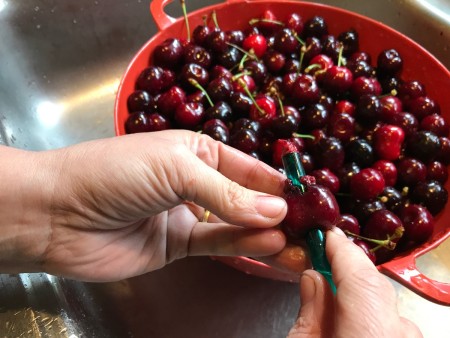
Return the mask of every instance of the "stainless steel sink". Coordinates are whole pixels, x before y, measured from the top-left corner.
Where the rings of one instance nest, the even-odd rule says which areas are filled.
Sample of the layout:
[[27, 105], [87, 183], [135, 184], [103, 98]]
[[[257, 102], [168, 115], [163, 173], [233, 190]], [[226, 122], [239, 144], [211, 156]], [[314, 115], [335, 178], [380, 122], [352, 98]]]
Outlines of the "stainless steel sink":
[[[0, 0], [0, 143], [24, 149], [43, 150], [61, 147], [91, 139], [113, 136], [113, 108], [115, 93], [121, 77], [132, 56], [157, 30], [148, 11], [149, 3], [143, 0], [83, 0], [75, 1], [37, 0]], [[251, 277], [206, 258], [189, 258], [172, 264], [161, 270], [121, 282], [93, 284], [62, 279], [44, 274], [0, 275], [0, 337], [282, 337], [286, 335], [297, 313], [299, 304], [297, 285]], [[445, 66], [450, 67], [450, 3], [446, 0], [380, 0], [376, 1], [330, 0], [321, 2], [342, 7], [379, 20], [411, 37], [433, 53]], [[393, 281], [399, 295], [399, 307], [402, 314], [416, 321], [427, 337], [439, 337], [441, 333], [450, 331], [450, 322], [441, 319], [450, 316], [450, 309], [430, 303]], [[426, 275], [444, 282], [450, 282], [450, 242], [446, 241], [442, 246], [419, 259], [418, 266]], [[218, 1], [187, 1], [190, 10]], [[181, 15], [178, 6], [171, 4], [166, 10], [174, 16]]]

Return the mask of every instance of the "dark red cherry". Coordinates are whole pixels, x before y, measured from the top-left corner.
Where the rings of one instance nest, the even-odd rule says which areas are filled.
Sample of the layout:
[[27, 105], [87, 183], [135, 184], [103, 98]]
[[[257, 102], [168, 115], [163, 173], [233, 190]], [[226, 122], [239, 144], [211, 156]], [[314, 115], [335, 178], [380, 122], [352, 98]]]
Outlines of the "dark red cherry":
[[388, 210], [384, 209], [382, 210], [378, 210], [372, 213], [368, 219], [362, 230], [363, 235], [368, 238], [383, 241], [388, 239], [395, 244], [399, 242], [403, 235], [405, 230], [403, 223], [399, 217], [395, 214]]
[[335, 226], [341, 229], [341, 230], [349, 232], [353, 234], [359, 235], [360, 233], [361, 228], [357, 219], [357, 218], [350, 214], [341, 214], [337, 221], [336, 220]]
[[369, 167], [373, 164], [374, 160], [374, 151], [372, 146], [366, 139], [360, 138], [352, 138], [346, 145], [345, 150], [346, 162], [352, 162], [356, 163], [359, 167], [364, 168]]
[[315, 177], [316, 181], [316, 184], [324, 186], [327, 188], [334, 194], [338, 193], [340, 186], [339, 180], [337, 176], [327, 168], [323, 168], [321, 169], [317, 169], [311, 172], [310, 175]]
[[435, 101], [430, 98], [426, 96], [421, 96], [410, 100], [408, 105], [410, 110], [410, 113], [414, 115], [420, 121], [425, 117], [432, 114], [440, 114], [440, 109], [438, 105]]
[[219, 101], [214, 104], [214, 106], [208, 108], [205, 112], [205, 120], [215, 119], [219, 119], [224, 122], [226, 123], [231, 122], [232, 118], [233, 117], [231, 108], [229, 104], [223, 101]]
[[433, 133], [439, 137], [446, 137], [449, 135], [450, 127], [449, 125], [442, 115], [434, 113], [434, 114], [429, 115], [424, 117], [420, 122], [420, 128], [423, 130], [429, 131]]
[[450, 139], [446, 137], [439, 137], [440, 146], [436, 159], [437, 160], [445, 164], [446, 165], [450, 164]]
[[202, 86], [207, 86], [209, 79], [209, 75], [205, 68], [199, 65], [194, 63], [186, 64], [182, 67], [179, 77], [180, 83], [186, 90], [191, 92], [197, 89], [192, 83], [192, 79], [196, 83], [200, 84]]
[[358, 220], [361, 226], [363, 227], [374, 212], [381, 210], [385, 210], [386, 208], [384, 204], [380, 200], [377, 199], [373, 200], [357, 200], [354, 204], [352, 211], [352, 213]]
[[241, 117], [248, 116], [250, 109], [253, 104], [252, 100], [245, 94], [240, 92], [233, 92], [230, 98], [229, 103], [232, 109], [233, 114], [235, 118], [239, 118]]
[[320, 140], [317, 145], [317, 149], [314, 158], [317, 163], [316, 163], [319, 167], [323, 167], [328, 168], [332, 171], [336, 171], [343, 165], [344, 161], [345, 154], [344, 149], [340, 141], [333, 137], [325, 137]]
[[437, 157], [440, 147], [439, 137], [433, 133], [428, 131], [419, 131], [408, 137], [406, 146], [406, 150], [409, 155], [418, 159], [425, 163], [427, 163]]
[[160, 44], [156, 46], [152, 54], [153, 58], [153, 63], [157, 66], [163, 67], [164, 68], [175, 69], [179, 66], [183, 59], [184, 49], [182, 45], [178, 39], [174, 38], [169, 38], [164, 41]]
[[192, 129], [201, 123], [204, 117], [204, 109], [202, 103], [188, 102], [180, 105], [176, 109], [174, 118], [177, 123], [181, 128]]
[[302, 126], [305, 128], [310, 130], [315, 129], [320, 129], [326, 127], [328, 123], [329, 119], [329, 114], [325, 107], [321, 104], [317, 103], [318, 104], [312, 104], [308, 106], [302, 114]]
[[405, 112], [401, 112], [391, 116], [392, 117], [388, 120], [384, 122], [400, 127], [404, 132], [407, 137], [413, 134], [418, 130], [419, 124], [417, 118], [413, 115], [409, 113]]
[[202, 133], [208, 135], [214, 139], [223, 143], [228, 144], [229, 140], [229, 132], [228, 128], [222, 120], [218, 119], [213, 119], [206, 121], [203, 125], [202, 129]]
[[326, 92], [332, 95], [337, 95], [345, 93], [351, 86], [353, 82], [353, 76], [351, 72], [348, 68], [341, 66], [333, 66], [327, 70], [324, 76], [323, 82], [323, 86]]
[[347, 57], [356, 53], [359, 49], [359, 36], [358, 32], [354, 29], [350, 29], [350, 30], [340, 33], [337, 38], [342, 44], [343, 46], [343, 55]]
[[186, 102], [187, 100], [185, 92], [178, 86], [174, 86], [157, 97], [157, 107], [159, 112], [163, 115], [169, 118], [172, 118], [178, 106]]
[[429, 239], [433, 232], [434, 228], [434, 221], [432, 216], [426, 208], [422, 206], [415, 204], [410, 204], [403, 207], [399, 212], [399, 217], [402, 222], [405, 229], [403, 241], [408, 242], [410, 241], [416, 244], [419, 244], [425, 242]]
[[207, 86], [207, 92], [213, 102], [222, 101], [228, 101], [231, 96], [233, 89], [231, 82], [227, 79], [222, 77], [221, 78], [217, 78], [209, 82]]
[[411, 80], [413, 81], [407, 81], [400, 84], [398, 88], [398, 96], [402, 102], [404, 106], [404, 108], [409, 109], [411, 105], [409, 105], [412, 100], [416, 98], [425, 96], [426, 92], [425, 88], [423, 84], [416, 80]]
[[302, 17], [298, 14], [294, 12], [291, 12], [285, 20], [285, 26], [293, 31], [298, 35], [300, 35], [301, 34], [303, 30], [304, 24]]
[[401, 72], [403, 66], [403, 62], [402, 58], [397, 50], [393, 49], [388, 49], [383, 51], [378, 55], [377, 62], [377, 71], [384, 76], [395, 75]]
[[279, 115], [275, 117], [274, 117], [271, 124], [271, 129], [276, 137], [284, 139], [285, 138], [290, 138], [294, 132], [296, 132], [298, 128], [298, 123], [294, 116], [288, 115]]
[[377, 97], [381, 94], [382, 90], [381, 85], [376, 78], [368, 77], [364, 76], [360, 76], [354, 80], [351, 84], [350, 90], [352, 97], [356, 100], [365, 95], [369, 95]]
[[342, 142], [345, 143], [351, 139], [355, 134], [355, 119], [347, 113], [343, 113], [337, 114], [331, 116], [328, 126], [328, 131], [329, 135], [334, 137], [338, 139]]
[[259, 142], [258, 138], [256, 134], [253, 130], [249, 129], [240, 129], [231, 135], [229, 144], [233, 147], [245, 153], [250, 153], [254, 151], [257, 151], [259, 146]]
[[151, 95], [155, 95], [160, 93], [164, 89], [165, 85], [163, 77], [163, 69], [159, 67], [155, 66], [151, 66], [144, 69], [140, 74], [136, 82], [136, 89], [143, 90], [147, 92]]
[[192, 36], [195, 43], [200, 46], [206, 46], [207, 39], [212, 30], [209, 26], [202, 25], [198, 25], [194, 30]]
[[433, 216], [438, 214], [441, 210], [442, 211], [446, 204], [448, 199], [448, 193], [446, 189], [437, 181], [422, 181], [417, 184], [414, 188], [411, 194], [411, 200], [416, 203], [424, 205], [429, 211]]
[[317, 15], [309, 19], [305, 22], [303, 33], [305, 37], [313, 37], [322, 38], [323, 36], [328, 34], [328, 26], [324, 18], [320, 16]]
[[275, 39], [274, 46], [276, 50], [283, 54], [289, 54], [297, 52], [297, 51], [299, 47], [299, 42], [294, 34], [295, 34], [291, 29], [287, 28], [283, 28], [275, 34]]
[[355, 113], [356, 107], [354, 103], [348, 100], [340, 100], [335, 104], [334, 109], [334, 114], [340, 114], [345, 113], [353, 117]]
[[386, 208], [387, 209], [395, 213], [404, 205], [404, 199], [402, 195], [398, 190], [391, 186], [386, 186], [382, 193], [379, 195], [378, 199], [383, 203]]
[[271, 50], [266, 52], [263, 58], [263, 60], [267, 68], [270, 72], [274, 74], [278, 73], [284, 68], [286, 60], [285, 55], [275, 50]]
[[359, 98], [357, 102], [356, 115], [357, 120], [363, 125], [366, 126], [374, 125], [380, 119], [381, 105], [379, 100], [377, 96], [373, 95], [364, 95]]
[[414, 158], [407, 158], [407, 157], [399, 160], [397, 164], [398, 178], [398, 183], [402, 185], [413, 186], [422, 181], [426, 181], [426, 167], [424, 163]]
[[200, 46], [191, 44], [185, 48], [184, 55], [184, 63], [194, 63], [199, 65], [206, 69], [210, 67], [212, 59], [210, 53], [204, 48]]
[[315, 80], [312, 76], [308, 75], [300, 74], [295, 81], [292, 87], [292, 97], [298, 105], [304, 105], [316, 103], [320, 97], [320, 93], [319, 88]]
[[434, 180], [440, 182], [441, 184], [445, 184], [448, 178], [448, 169], [442, 162], [436, 161], [431, 161], [427, 166], [427, 180]]
[[360, 167], [354, 162], [347, 162], [342, 165], [342, 167], [335, 171], [335, 172], [339, 179], [340, 183], [340, 188], [341, 192], [349, 192], [350, 188], [350, 183], [351, 177], [355, 174], [360, 171]]
[[380, 99], [381, 108], [380, 115], [380, 119], [385, 122], [389, 122], [395, 115], [401, 112], [402, 112], [403, 107], [401, 102], [399, 98], [395, 96], [389, 95], [385, 95], [387, 96], [382, 96]]
[[127, 106], [129, 113], [142, 111], [145, 112], [153, 112], [155, 109], [155, 102], [154, 98], [145, 91], [141, 90], [136, 90], [130, 94], [127, 100]]
[[146, 132], [150, 131], [148, 114], [147, 114], [143, 112], [134, 112], [128, 116], [126, 121], [125, 124], [125, 129], [127, 134]]
[[371, 247], [366, 241], [355, 238], [351, 239], [353, 243], [363, 250], [363, 251], [372, 262], [374, 264], [376, 264], [377, 260], [376, 251], [373, 251]]

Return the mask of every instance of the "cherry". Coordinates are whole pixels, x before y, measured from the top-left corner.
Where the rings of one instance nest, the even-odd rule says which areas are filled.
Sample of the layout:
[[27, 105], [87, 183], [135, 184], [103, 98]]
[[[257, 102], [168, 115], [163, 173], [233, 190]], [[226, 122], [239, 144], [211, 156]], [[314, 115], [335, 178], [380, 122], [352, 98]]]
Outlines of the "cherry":
[[342, 32], [338, 35], [337, 39], [342, 43], [343, 47], [343, 55], [346, 56], [354, 55], [359, 49], [359, 36], [356, 30], [352, 29], [350, 29], [350, 30]]
[[302, 18], [299, 14], [295, 13], [290, 13], [286, 19], [285, 20], [285, 26], [290, 29], [298, 35], [302, 33], [304, 25], [303, 19]]
[[436, 157], [437, 160], [445, 164], [446, 165], [450, 164], [450, 139], [446, 137], [439, 137], [440, 147]]
[[411, 200], [416, 203], [424, 205], [429, 211], [433, 216], [438, 214], [445, 206], [447, 202], [448, 198], [448, 192], [439, 182], [435, 181], [420, 181], [414, 188], [411, 194]]
[[398, 159], [401, 153], [403, 143], [405, 136], [403, 129], [397, 126], [391, 125], [383, 125], [374, 132], [374, 149], [377, 155], [381, 159], [388, 160], [392, 161]]
[[335, 104], [334, 109], [334, 113], [336, 114], [340, 114], [345, 113], [353, 117], [355, 113], [356, 107], [354, 103], [348, 100], [340, 100]]
[[277, 32], [275, 36], [274, 46], [276, 50], [283, 54], [287, 55], [288, 54], [294, 53], [298, 50], [299, 46], [299, 42], [296, 37], [294, 32], [291, 29], [287, 28], [283, 28], [283, 29]]
[[136, 89], [146, 91], [151, 95], [155, 95], [159, 93], [164, 89], [165, 85], [163, 77], [163, 69], [159, 67], [155, 66], [151, 66], [146, 68], [140, 73], [136, 82]]
[[434, 228], [434, 221], [432, 216], [426, 208], [422, 206], [415, 204], [410, 204], [403, 207], [399, 212], [399, 217], [402, 222], [405, 229], [404, 235], [403, 242], [412, 242], [418, 244], [425, 242], [429, 239], [433, 232]]
[[420, 128], [423, 130], [429, 131], [433, 133], [439, 137], [443, 136], [446, 137], [449, 135], [450, 127], [446, 121], [441, 115], [435, 113], [424, 117], [420, 122]]
[[385, 187], [385, 181], [383, 176], [378, 170], [371, 168], [365, 168], [353, 175], [350, 181], [350, 189], [353, 196], [358, 199], [365, 200], [370, 200], [377, 197], [381, 193]]
[[233, 75], [231, 71], [230, 71], [226, 68], [220, 65], [215, 65], [210, 69], [209, 74], [209, 79], [210, 81], [217, 78], [223, 77], [230, 81], [232, 81]]
[[277, 19], [273, 12], [270, 10], [265, 10], [259, 19], [253, 19], [249, 21], [250, 25], [256, 25], [257, 28], [266, 34], [270, 34], [274, 32], [279, 29], [280, 25], [278, 24], [280, 23]]
[[156, 46], [152, 54], [153, 58], [153, 63], [157, 66], [165, 68], [176, 69], [180, 64], [183, 59], [184, 49], [179, 39], [169, 38], [164, 41], [160, 44]]
[[342, 55], [341, 48], [343, 51], [343, 47], [342, 43], [337, 40], [334, 35], [326, 35], [321, 38], [322, 48], [322, 52], [326, 55], [330, 57], [334, 62], [338, 63], [340, 58], [339, 55], [343, 56]]
[[158, 96], [157, 103], [157, 107], [159, 112], [163, 115], [169, 118], [172, 118], [178, 106], [186, 102], [187, 100], [185, 92], [181, 88], [177, 86], [170, 87], [170, 89]]
[[256, 86], [255, 82], [252, 77], [246, 74], [241, 74], [241, 75], [233, 79], [232, 82], [233, 91], [236, 92], [246, 93], [247, 92], [245, 88], [245, 86], [248, 90], [248, 91], [252, 92], [255, 90]]
[[414, 157], [420, 160], [425, 163], [427, 163], [436, 157], [439, 151], [440, 147], [440, 141], [438, 136], [431, 132], [427, 131], [418, 131], [413, 134], [409, 137], [407, 141], [406, 150], [409, 155]]
[[301, 48], [301, 52], [303, 56], [305, 62], [309, 62], [313, 57], [321, 53], [322, 53], [322, 45], [320, 41], [317, 37], [308, 37], [305, 42], [305, 45]]
[[420, 121], [421, 120], [425, 117], [432, 114], [438, 114], [440, 113], [440, 109], [436, 102], [430, 98], [426, 96], [421, 96], [410, 100], [408, 105], [411, 113]]
[[360, 171], [360, 167], [354, 162], [348, 162], [343, 164], [341, 168], [338, 168], [335, 172], [339, 179], [340, 183], [340, 188], [341, 192], [349, 192], [350, 188], [350, 183], [351, 177]]
[[414, 134], [418, 129], [419, 125], [417, 118], [413, 115], [409, 113], [405, 112], [400, 112], [390, 117], [386, 122], [390, 124], [398, 126], [404, 131], [406, 137], [407, 136]]
[[340, 141], [333, 137], [326, 137], [318, 141], [317, 147], [317, 152], [314, 157], [317, 166], [320, 167], [328, 168], [333, 171], [335, 171], [343, 165], [344, 161], [345, 154], [344, 149]]
[[219, 101], [205, 111], [205, 121], [212, 119], [219, 119], [224, 122], [227, 123], [227, 122], [231, 122], [232, 118], [232, 111], [230, 105], [227, 103], [223, 101]]
[[204, 109], [202, 103], [190, 102], [180, 104], [177, 108], [175, 112], [174, 118], [177, 123], [180, 127], [188, 129], [192, 129], [201, 123], [204, 117]]
[[326, 91], [331, 95], [337, 95], [345, 93], [352, 85], [353, 81], [353, 76], [351, 72], [348, 68], [341, 66], [333, 66], [327, 70], [324, 76], [323, 82], [323, 86]]
[[232, 109], [233, 115], [234, 117], [239, 118], [244, 116], [248, 116], [248, 114], [253, 103], [251, 99], [245, 94], [240, 92], [233, 92], [230, 98], [229, 103]]
[[136, 90], [130, 94], [127, 100], [127, 106], [129, 113], [137, 112], [141, 111], [146, 112], [151, 112], [155, 110], [155, 102], [154, 97], [150, 96], [148, 92], [141, 90]]
[[230, 30], [225, 32], [227, 39], [228, 42], [232, 44], [237, 46], [241, 46], [243, 41], [245, 37], [243, 32], [240, 30]]
[[319, 88], [316, 81], [312, 76], [308, 75], [300, 74], [297, 78], [293, 84], [292, 89], [292, 97], [298, 105], [304, 105], [316, 103], [319, 100], [320, 96]]
[[326, 188], [322, 186], [314, 184], [308, 185], [303, 193], [298, 187], [293, 186], [291, 181], [287, 180], [285, 187], [285, 197], [288, 207], [287, 215], [281, 224], [282, 229], [290, 236], [296, 239], [303, 238], [309, 230], [318, 227], [325, 230], [330, 229], [335, 223], [339, 216], [339, 207], [333, 194]]
[[[375, 71], [373, 67], [367, 62], [363, 60], [360, 60], [356, 61], [349, 61], [346, 63], [346, 67], [352, 72], [354, 80], [355, 79], [362, 77], [367, 78], [365, 79], [374, 77], [375, 73]], [[368, 89], [374, 90], [373, 89], [373, 84], [370, 83], [375, 81], [359, 80], [362, 83], [360, 83], [354, 87], [367, 86], [371, 85], [372, 87]], [[353, 89], [357, 91], [358, 88]]]
[[273, 118], [271, 125], [271, 129], [276, 137], [281, 139], [285, 138], [289, 138], [293, 133], [297, 131], [298, 127], [298, 122], [294, 116], [290, 115], [280, 115]]
[[186, 64], [182, 67], [180, 72], [179, 79], [181, 85], [187, 90], [191, 92], [195, 89], [197, 89], [193, 84], [193, 81], [201, 86], [206, 86], [209, 81], [209, 75], [205, 68], [199, 65], [194, 63]]
[[382, 174], [385, 181], [386, 186], [395, 186], [395, 185], [397, 181], [397, 174], [398, 176], [397, 168], [393, 162], [386, 160], [379, 160], [374, 163], [373, 162], [372, 168], [377, 170]]
[[218, 54], [223, 53], [228, 50], [227, 37], [227, 36], [225, 32], [220, 30], [221, 29], [215, 29], [207, 36], [206, 40], [206, 44], [209, 49]]
[[184, 63], [194, 63], [199, 65], [206, 69], [207, 69], [211, 66], [212, 58], [209, 52], [204, 48], [196, 45], [190, 44], [185, 48], [184, 53]]
[[337, 221], [336, 220], [335, 226], [339, 228], [345, 232], [346, 231], [355, 234], [360, 234], [360, 232], [361, 228], [357, 219], [353, 215], [349, 214], [341, 214]]
[[401, 159], [397, 164], [398, 178], [398, 183], [408, 186], [413, 186], [422, 181], [426, 180], [426, 168], [425, 164], [418, 160], [414, 158], [410, 158], [406, 157]]
[[328, 134], [339, 139], [343, 143], [345, 143], [351, 139], [355, 134], [355, 120], [351, 115], [344, 113], [339, 114], [334, 114], [330, 119], [328, 126]]
[[447, 181], [448, 177], [448, 170], [446, 166], [441, 162], [437, 161], [432, 161], [434, 162], [430, 162], [427, 166], [427, 180], [433, 180], [437, 181], [442, 184], [443, 184]]
[[387, 209], [395, 213], [403, 206], [404, 199], [402, 195], [398, 190], [391, 186], [386, 186], [383, 191], [379, 196], [379, 201], [381, 201]]
[[273, 119], [276, 115], [276, 107], [275, 103], [271, 97], [267, 95], [262, 95], [254, 99], [255, 103], [250, 109], [249, 115], [252, 120], [257, 121], [264, 127], [266, 127], [270, 125]]
[[320, 16], [314, 16], [306, 21], [304, 26], [303, 35], [306, 37], [315, 37], [320, 38], [323, 36], [328, 34], [328, 27], [326, 22], [324, 18]]
[[322, 104], [317, 103], [308, 106], [305, 110], [302, 115], [302, 119], [304, 128], [311, 129], [319, 129], [323, 128], [328, 125], [329, 116], [328, 112]]
[[137, 112], [130, 114], [126, 121], [125, 127], [127, 133], [132, 134], [132, 133], [149, 132], [170, 129], [171, 127], [169, 120], [157, 113], [147, 114], [143, 112]]
[[395, 115], [401, 112], [403, 108], [401, 100], [398, 97], [390, 95], [385, 95], [387, 96], [383, 96], [379, 99], [381, 104], [380, 119], [383, 121], [387, 122], [391, 120]]
[[383, 50], [378, 56], [377, 61], [377, 69], [380, 74], [384, 76], [390, 75], [394, 75], [398, 74], [401, 70], [403, 65], [403, 61], [399, 53], [394, 49]]
[[253, 130], [249, 129], [241, 129], [233, 133], [230, 137], [230, 145], [233, 147], [246, 153], [250, 153], [257, 150], [259, 146], [259, 142], [258, 138]]
[[376, 97], [380, 95], [382, 91], [381, 85], [377, 79], [370, 77], [362, 76], [358, 76], [351, 84], [350, 89], [353, 99], [357, 99], [365, 95], [371, 95]]
[[264, 63], [269, 71], [272, 73], [278, 73], [284, 68], [286, 61], [285, 55], [281, 53], [274, 50], [269, 50], [271, 51], [266, 52], [263, 59]]
[[362, 51], [358, 51], [353, 53], [347, 58], [348, 63], [349, 62], [362, 61], [368, 62], [366, 63], [371, 64], [371, 55], [366, 52]]
[[407, 81], [400, 84], [398, 88], [398, 96], [406, 109], [409, 109], [409, 103], [414, 99], [426, 95], [426, 91], [424, 86], [423, 85], [423, 84], [416, 80], [411, 80], [413, 81]]
[[381, 106], [380, 102], [377, 96], [373, 95], [363, 95], [357, 100], [356, 117], [360, 123], [366, 126], [375, 124], [380, 118]]
[[359, 167], [364, 168], [368, 167], [372, 165], [374, 161], [374, 153], [372, 145], [365, 139], [361, 138], [352, 138], [347, 144], [345, 150], [346, 161], [356, 163]]
[[198, 25], [194, 30], [192, 35], [194, 43], [200, 46], [206, 46], [206, 42], [209, 35], [212, 31], [213, 30], [209, 27], [205, 25]]
[[231, 134], [233, 134], [242, 129], [248, 129], [253, 131], [258, 138], [261, 134], [261, 128], [262, 130], [260, 123], [256, 121], [253, 121], [247, 118], [240, 118], [234, 122], [233, 126], [231, 130]]
[[385, 247], [388, 250], [393, 250], [405, 232], [405, 229], [401, 220], [397, 215], [390, 211], [385, 209], [379, 210], [372, 213], [365, 224], [362, 230], [363, 235], [367, 238], [378, 240], [380, 241], [375, 243], [373, 250], [378, 250]]
[[311, 172], [310, 175], [315, 177], [317, 185], [318, 184], [324, 186], [327, 188], [334, 194], [338, 193], [339, 191], [340, 186], [338, 177], [332, 172], [327, 168], [323, 168], [321, 169], [317, 169]]
[[217, 78], [209, 82], [206, 89], [208, 94], [213, 102], [222, 101], [228, 101], [231, 96], [233, 89], [231, 82], [227, 79], [223, 77], [219, 78]]
[[245, 38], [242, 44], [242, 47], [246, 50], [255, 55], [259, 58], [262, 58], [267, 48], [267, 43], [266, 39], [263, 35], [259, 34], [251, 34]]
[[203, 125], [202, 129], [202, 133], [208, 135], [214, 139], [223, 143], [228, 144], [229, 140], [229, 131], [227, 127], [223, 121], [219, 119], [213, 119], [206, 121]]

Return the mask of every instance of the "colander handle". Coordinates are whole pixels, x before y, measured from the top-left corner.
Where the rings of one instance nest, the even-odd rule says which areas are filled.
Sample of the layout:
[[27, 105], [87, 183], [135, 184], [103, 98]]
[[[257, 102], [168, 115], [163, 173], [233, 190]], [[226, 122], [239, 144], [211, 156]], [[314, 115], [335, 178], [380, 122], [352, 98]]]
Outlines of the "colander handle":
[[433, 302], [443, 305], [450, 306], [450, 284], [437, 281], [430, 278], [421, 273], [417, 268], [415, 259], [430, 250], [426, 249], [421, 251], [410, 254], [410, 255], [392, 260], [379, 266], [380, 271], [421, 296]]
[[[176, 0], [153, 0], [150, 4], [150, 11], [157, 26], [159, 30], [163, 30], [172, 24], [176, 19], [168, 15], [164, 11], [164, 7]], [[255, 0], [225, 0], [224, 3], [232, 3], [252, 1], [257, 1]]]

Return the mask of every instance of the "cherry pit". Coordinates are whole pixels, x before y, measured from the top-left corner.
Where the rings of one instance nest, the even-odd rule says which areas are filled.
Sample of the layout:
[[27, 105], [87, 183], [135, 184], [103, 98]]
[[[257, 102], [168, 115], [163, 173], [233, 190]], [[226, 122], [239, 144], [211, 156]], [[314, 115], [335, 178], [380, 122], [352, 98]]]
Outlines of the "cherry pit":
[[362, 249], [375, 264], [380, 264], [427, 241], [433, 233], [435, 219], [447, 204], [448, 193], [445, 187], [450, 161], [450, 126], [441, 114], [439, 104], [418, 80], [402, 77], [403, 62], [401, 54], [394, 48], [382, 50], [376, 56], [359, 49], [360, 35], [352, 26], [336, 35], [330, 34], [326, 20], [322, 16], [302, 17], [298, 12], [277, 18], [272, 11], [266, 10], [253, 18], [244, 29], [221, 30], [214, 12], [186, 37], [175, 36], [167, 39], [154, 49], [147, 68], [142, 70], [135, 82], [135, 91], [128, 96], [127, 105], [129, 114], [125, 123], [126, 133], [151, 132], [169, 129], [187, 129], [208, 135], [214, 139], [236, 148], [283, 172], [282, 160], [287, 144], [298, 153], [307, 178], [302, 192], [286, 179], [285, 198], [288, 203], [288, 214], [280, 226], [293, 244], [301, 242], [307, 230], [312, 227], [330, 228], [337, 225]]

